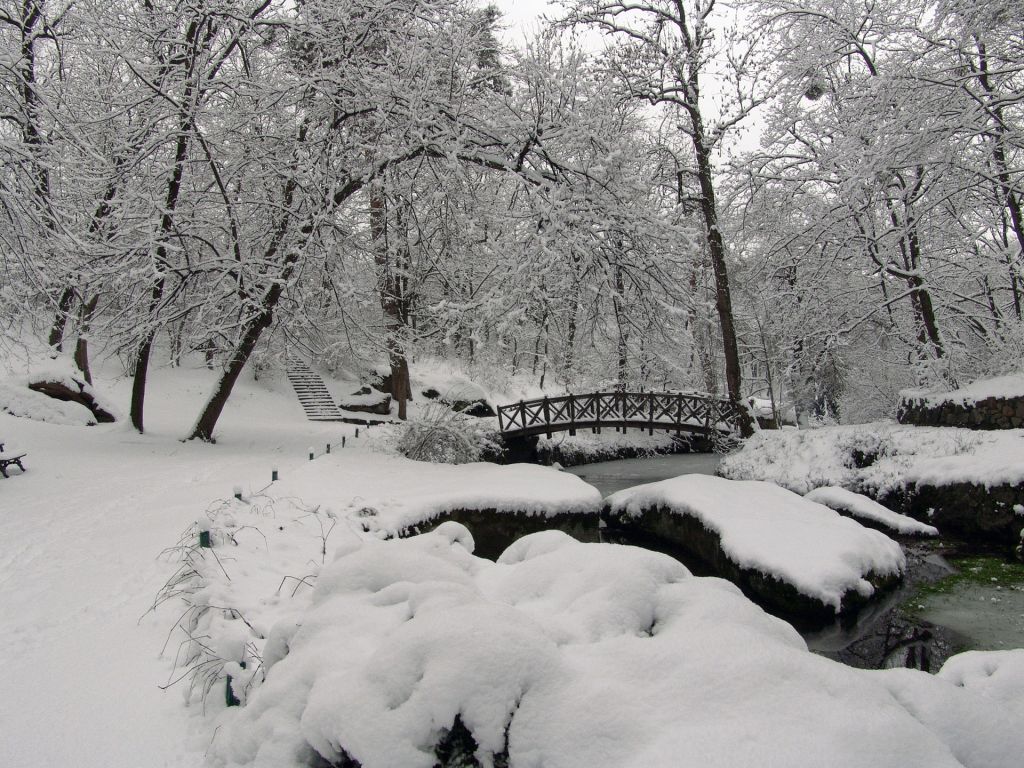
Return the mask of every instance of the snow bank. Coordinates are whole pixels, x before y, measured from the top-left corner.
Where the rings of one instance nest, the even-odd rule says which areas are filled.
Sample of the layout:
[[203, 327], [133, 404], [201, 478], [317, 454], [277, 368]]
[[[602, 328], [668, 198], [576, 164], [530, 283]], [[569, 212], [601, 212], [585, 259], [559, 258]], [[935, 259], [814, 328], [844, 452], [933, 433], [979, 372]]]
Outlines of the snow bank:
[[998, 377], [979, 380], [971, 384], [952, 391], [902, 390], [899, 395], [902, 399], [923, 401], [926, 406], [931, 407], [939, 406], [947, 403], [968, 406], [989, 398], [998, 398], [1003, 399], [1024, 397], [1024, 372]]
[[1019, 723], [1024, 722], [1024, 699], [1021, 695], [1024, 678], [1024, 649], [985, 652], [971, 651], [950, 658], [939, 671], [938, 677], [954, 685], [968, 690], [994, 702]]
[[867, 497], [836, 486], [819, 487], [806, 494], [804, 498], [829, 507], [840, 512], [846, 512], [856, 519], [882, 525], [887, 529], [903, 535], [937, 536], [939, 531], [934, 527], [920, 522], [910, 517], [892, 511], [882, 505]]
[[489, 393], [482, 387], [473, 381], [456, 365], [452, 361], [434, 358], [417, 359], [411, 373], [411, 381], [414, 398], [418, 401], [424, 397], [423, 392], [433, 391], [439, 399], [446, 403], [475, 401], [479, 400], [490, 401]]
[[[939, 678], [915, 671], [864, 673], [811, 654], [791, 627], [763, 613], [725, 581], [691, 577], [684, 567], [665, 556], [630, 547], [579, 543], [554, 531], [521, 539], [495, 564], [472, 556], [470, 532], [451, 522], [434, 532], [407, 540], [347, 542], [321, 573], [305, 613], [283, 620], [270, 631], [275, 650], [264, 658], [266, 678], [241, 708], [219, 711], [211, 753], [219, 764], [292, 768], [350, 757], [366, 768], [430, 768], [458, 718], [472, 736], [478, 760], [487, 767], [500, 755], [512, 765], [563, 768], [774, 765], [849, 768], [1017, 767], [1024, 736], [999, 696], [965, 695], [951, 665]], [[1016, 665], [1001, 664], [1009, 682], [1024, 680]]]
[[[289, 621], [303, 607], [323, 565], [338, 547], [345, 548], [365, 538], [376, 540], [394, 536], [445, 513], [460, 510], [487, 510], [497, 514], [517, 512], [544, 518], [565, 514], [590, 513], [596, 530], [596, 514], [602, 501], [598, 491], [575, 477], [551, 469], [529, 465], [434, 465], [351, 448], [319, 457], [290, 473], [288, 478], [255, 491], [242, 491], [243, 498], [216, 502], [205, 511], [172, 550], [181, 556], [182, 564], [157, 599], [183, 596], [188, 607], [176, 625], [185, 634], [175, 664], [187, 672], [189, 696], [204, 698], [230, 675], [233, 695], [243, 702], [262, 673], [259, 662], [280, 654], [282, 637], [271, 632], [271, 626]], [[208, 534], [212, 548], [200, 547], [199, 533]]]
[[612, 512], [637, 517], [645, 510], [664, 508], [675, 514], [696, 518], [709, 530], [719, 534], [722, 552], [739, 567], [759, 571], [791, 585], [799, 592], [840, 611], [844, 595], [852, 591], [866, 598], [875, 591], [867, 576], [899, 576], [905, 567], [905, 558], [899, 545], [880, 532], [866, 528], [826, 507], [803, 498], [774, 484], [754, 481], [732, 481], [710, 476], [685, 475], [617, 492], [606, 499]]
[[978, 431], [954, 428], [916, 427], [887, 421], [865, 425], [825, 427], [802, 430], [763, 431], [748, 440], [741, 451], [725, 458], [720, 465], [719, 474], [730, 479], [770, 481], [801, 494], [822, 486], [840, 486], [878, 496], [916, 484], [938, 486], [969, 482], [988, 487], [1024, 483], [1024, 430]]
[[576, 477], [550, 468], [523, 464], [503, 466], [485, 463], [446, 465], [418, 462], [387, 454], [345, 449], [320, 457], [268, 489], [267, 494], [275, 498], [301, 498], [307, 505], [320, 506], [342, 517], [357, 518], [366, 530], [383, 535], [396, 535], [412, 526], [456, 510], [493, 510], [499, 513], [514, 512], [546, 516], [566, 514], [597, 513], [603, 500], [597, 490]]
[[617, 432], [610, 428], [605, 428], [599, 436], [583, 430], [572, 436], [565, 432], [554, 434], [551, 438], [541, 435], [538, 442], [538, 451], [551, 457], [556, 457], [565, 466], [613, 459], [628, 456], [650, 456], [671, 452], [675, 445], [673, 433], [662, 431], [656, 432], [652, 435], [644, 431], [629, 431]]

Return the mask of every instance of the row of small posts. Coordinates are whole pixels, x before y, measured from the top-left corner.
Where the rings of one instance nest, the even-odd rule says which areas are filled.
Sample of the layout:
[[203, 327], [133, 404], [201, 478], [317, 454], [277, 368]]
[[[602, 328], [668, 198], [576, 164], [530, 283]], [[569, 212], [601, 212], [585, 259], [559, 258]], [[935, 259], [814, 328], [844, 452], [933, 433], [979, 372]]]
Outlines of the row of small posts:
[[[225, 700], [227, 707], [239, 706], [240, 702], [233, 692], [232, 687], [232, 679], [231, 675], [226, 675]], [[213, 547], [209, 530], [199, 530], [199, 548], [209, 549]], [[234, 486], [233, 491], [233, 497], [239, 501], [243, 501], [243, 494], [241, 486]], [[279, 481], [279, 472], [276, 467], [271, 469], [271, 482]], [[314, 447], [310, 446], [308, 450], [308, 455], [310, 462], [316, 458]], [[325, 443], [325, 455], [332, 453], [332, 443]], [[341, 438], [341, 449], [346, 447], [346, 438], [344, 434]], [[238, 663], [242, 669], [246, 669], [246, 663], [244, 659]], [[360, 429], [356, 427], [354, 437], [359, 439]]]

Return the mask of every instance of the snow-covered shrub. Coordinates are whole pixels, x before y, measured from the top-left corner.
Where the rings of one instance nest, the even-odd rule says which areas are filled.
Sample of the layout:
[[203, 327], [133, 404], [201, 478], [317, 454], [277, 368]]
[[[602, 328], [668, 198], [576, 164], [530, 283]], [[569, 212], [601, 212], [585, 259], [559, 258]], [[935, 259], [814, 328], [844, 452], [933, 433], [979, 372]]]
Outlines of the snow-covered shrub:
[[245, 703], [254, 688], [263, 682], [265, 654], [274, 657], [273, 638], [268, 638], [270, 627], [302, 609], [326, 557], [328, 541], [337, 521], [333, 515], [293, 498], [281, 499], [259, 496], [244, 501], [231, 499], [215, 502], [164, 554], [179, 559], [180, 565], [157, 594], [153, 609], [168, 601], [181, 601], [185, 606], [168, 635], [168, 644], [177, 640], [174, 663], [175, 676], [168, 684], [186, 682], [185, 699], [199, 703]]
[[582, 544], [555, 530], [537, 533], [517, 541], [494, 563], [472, 556], [473, 538], [464, 527], [449, 521], [430, 533], [404, 540], [351, 542], [324, 568], [303, 612], [275, 625], [266, 649], [267, 678], [241, 708], [219, 715], [209, 754], [218, 765], [305, 768], [314, 765], [415, 768], [520, 765], [568, 768], [661, 768], [684, 765], [880, 768], [1017, 768], [1024, 742], [1018, 721], [1024, 650], [952, 659], [938, 676], [915, 670], [862, 671], [810, 654], [795, 629], [758, 609], [727, 581], [692, 577], [675, 559], [638, 548], [606, 544]]
[[409, 459], [439, 463], [458, 464], [479, 461], [489, 455], [495, 455], [500, 449], [495, 430], [491, 421], [466, 416], [452, 411], [440, 404], [433, 404], [424, 410], [420, 417], [409, 421], [397, 443], [397, 451]]

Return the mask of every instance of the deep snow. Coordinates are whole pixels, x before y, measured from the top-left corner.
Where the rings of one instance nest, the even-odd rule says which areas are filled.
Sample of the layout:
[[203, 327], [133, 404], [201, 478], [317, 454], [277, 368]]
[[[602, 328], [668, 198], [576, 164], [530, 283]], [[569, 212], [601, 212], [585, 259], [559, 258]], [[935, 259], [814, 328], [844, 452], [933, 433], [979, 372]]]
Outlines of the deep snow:
[[[723, 459], [718, 472], [731, 479], [771, 481], [802, 495], [821, 486], [857, 487], [878, 495], [900, 489], [911, 483], [939, 486], [960, 482], [973, 482], [986, 486], [1024, 483], [1024, 429], [983, 431], [946, 427], [919, 427], [887, 422], [837, 426], [800, 430], [763, 431], [751, 438], [741, 450]], [[870, 460], [867, 466], [858, 467], [852, 457], [857, 453]]]
[[463, 526], [449, 521], [433, 532], [401, 541], [345, 539], [304, 598], [306, 610], [289, 609], [270, 631], [264, 657], [267, 680], [249, 694], [245, 707], [219, 710], [211, 753], [227, 765], [298, 768], [315, 752], [337, 761], [341, 746], [365, 768], [431, 768], [434, 747], [458, 714], [478, 744], [477, 756], [486, 767], [507, 747], [511, 765], [537, 768], [726, 767], [763, 765], [889, 768], [958, 766], [1016, 768], [1024, 739], [1017, 725], [1014, 683], [1021, 681], [1023, 651], [952, 659], [939, 677], [908, 669], [867, 673], [812, 655], [791, 626], [762, 612], [726, 581], [695, 577], [668, 556], [632, 547], [579, 543], [554, 530], [521, 538], [495, 563], [471, 556], [472, 536]]
[[[213, 371], [176, 369], [155, 372], [147, 400], [145, 436], [123, 425], [67, 426], [0, 414], [0, 437], [10, 450], [27, 451], [26, 472], [0, 481], [0, 652], [4, 670], [0, 691], [0, 767], [138, 768], [203, 765], [207, 737], [196, 715], [183, 708], [181, 687], [159, 690], [172, 673], [171, 659], [158, 655], [168, 633], [170, 605], [161, 614], [146, 613], [172, 568], [160, 554], [215, 499], [228, 497], [236, 483], [252, 489], [267, 484], [273, 465], [285, 473], [307, 461], [306, 447], [353, 437], [351, 428], [307, 422], [286, 383], [242, 382], [226, 408], [215, 445], [179, 441], [188, 432], [213, 380]], [[102, 371], [96, 388], [128, 412], [130, 381], [114, 379], [116, 364]]]
[[[353, 493], [356, 477], [330, 518], [325, 499], [268, 493], [271, 469], [306, 494], [305, 475], [330, 474], [361, 451], [352, 426], [308, 422], [284, 380], [240, 381], [218, 427], [218, 445], [179, 441], [189, 430], [214, 378], [205, 368], [154, 371], [147, 403], [145, 436], [123, 425], [61, 425], [0, 413], [0, 436], [9, 450], [27, 451], [27, 472], [0, 481], [0, 641], [5, 670], [0, 695], [0, 766], [139, 768], [204, 766], [217, 710], [217, 683], [205, 710], [195, 695], [186, 708], [187, 679], [166, 691], [157, 684], [175, 678], [180, 636], [167, 633], [185, 608], [175, 597], [150, 612], [155, 598], [178, 566], [179, 550], [161, 554], [198, 520], [216, 518], [240, 544], [227, 544], [236, 592], [209, 592], [210, 600], [251, 599], [265, 610], [260, 634], [303, 614], [312, 647], [339, 629], [310, 610], [313, 585], [320, 591], [319, 607], [358, 600], [351, 583], [318, 577], [350, 568], [359, 557], [376, 563], [355, 569], [363, 581], [383, 578], [372, 548], [392, 546], [346, 524], [332, 531], [330, 523], [369, 499]], [[525, 765], [654, 765], [666, 755], [699, 765], [765, 763], [766, 743], [782, 765], [815, 758], [817, 765], [952, 765], [952, 755], [971, 765], [1005, 765], [1021, 751], [1017, 692], [1024, 678], [1020, 652], [952, 659], [942, 677], [900, 672], [875, 681], [806, 653], [798, 636], [719, 580], [688, 579], [682, 566], [649, 552], [614, 564], [603, 546], [568, 544], [560, 536], [533, 537], [496, 566], [468, 556], [458, 525], [441, 532], [443, 553], [417, 580], [447, 564], [472, 580], [452, 594], [438, 584], [419, 595], [427, 632], [400, 633], [384, 643], [372, 669], [347, 668], [367, 697], [320, 709], [309, 726], [327, 734], [352, 707], [369, 717], [377, 703], [373, 669], [398, 686], [408, 673], [455, 674], [475, 691], [484, 679], [500, 686], [531, 684], [531, 704], [522, 710], [516, 738], [532, 739]], [[445, 662], [445, 653], [478, 618], [496, 644], [516, 636], [558, 669], [550, 679], [522, 666], [500, 664], [486, 644], [462, 643], [494, 675], [478, 678]], [[97, 391], [126, 413], [131, 382], [117, 378], [116, 364], [98, 372]], [[238, 654], [251, 637], [223, 623], [217, 629], [219, 655]], [[286, 556], [267, 569], [273, 539], [244, 521], [243, 513], [257, 515], [280, 535]], [[492, 734], [504, 704], [484, 698], [480, 734]], [[381, 586], [396, 602], [375, 605], [389, 616], [406, 604], [385, 576]], [[213, 751], [230, 758], [238, 731], [227, 729]], [[281, 670], [288, 668], [281, 649], [263, 649]], [[224, 715], [228, 719], [256, 716], [248, 707]], [[634, 698], [637, 683], [653, 686], [648, 697]], [[439, 656], [406, 655], [430, 647], [441, 649]], [[823, 730], [808, 729], [809, 716], [829, 725]], [[527, 494], [531, 478], [508, 486]], [[424, 688], [416, 706], [434, 707]], [[551, 481], [573, 492], [575, 478]], [[441, 609], [454, 604], [465, 623]], [[237, 485], [246, 502], [229, 499]], [[346, 556], [331, 564], [337, 548]]]
[[899, 545], [879, 531], [868, 529], [821, 504], [815, 503], [772, 484], [755, 481], [731, 481], [712, 476], [686, 475], [619, 491], [606, 500], [612, 512], [636, 516], [645, 509], [664, 508], [676, 514], [694, 517], [707, 529], [719, 534], [722, 550], [730, 560], [741, 567], [769, 574], [839, 612], [844, 594], [853, 590], [865, 598], [873, 594], [874, 588], [866, 576], [899, 576], [905, 568], [905, 557]]

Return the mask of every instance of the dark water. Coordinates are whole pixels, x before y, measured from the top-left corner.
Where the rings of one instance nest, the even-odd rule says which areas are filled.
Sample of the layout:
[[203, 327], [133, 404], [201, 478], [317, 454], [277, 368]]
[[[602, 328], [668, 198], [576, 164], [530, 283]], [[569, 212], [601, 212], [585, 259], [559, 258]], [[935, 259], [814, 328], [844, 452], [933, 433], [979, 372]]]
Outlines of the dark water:
[[[870, 603], [857, 616], [803, 633], [810, 650], [850, 665], [865, 668], [912, 667], [935, 672], [950, 655], [966, 650], [993, 650], [1024, 647], [1024, 584], [964, 583], [947, 592], [922, 594], [919, 589], [953, 573], [958, 569], [957, 546], [933, 541], [904, 541], [908, 570], [901, 588]], [[623, 489], [684, 474], [714, 474], [720, 457], [714, 454], [679, 454], [648, 458], [619, 460], [589, 464], [566, 469], [595, 487], [605, 496]], [[683, 561], [697, 576], [703, 572], [699, 565]]]
[[634, 459], [623, 459], [576, 466], [563, 470], [579, 477], [595, 487], [605, 496], [626, 488], [688, 474], [714, 474], [721, 458], [716, 454], [694, 453], [686, 453]]

